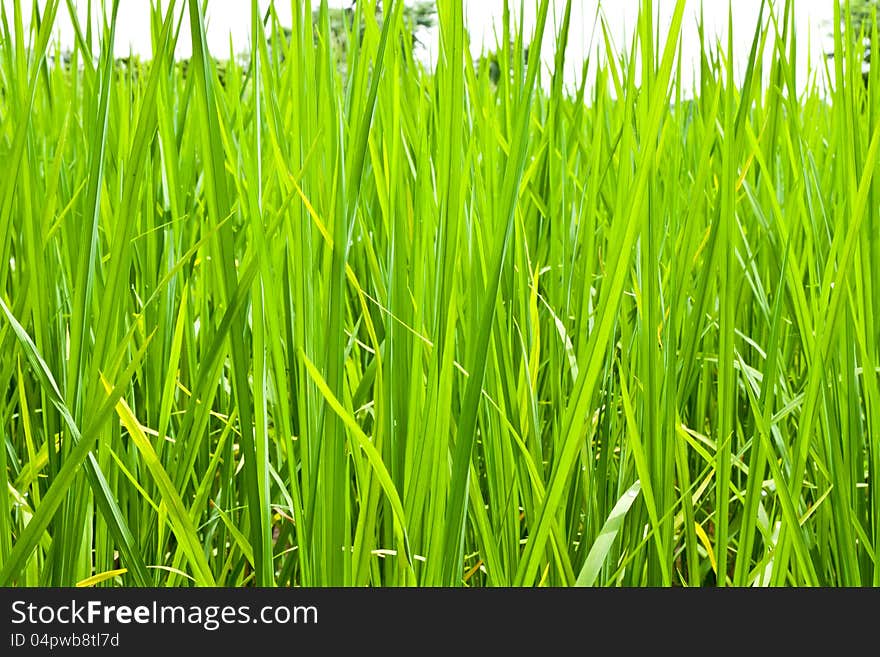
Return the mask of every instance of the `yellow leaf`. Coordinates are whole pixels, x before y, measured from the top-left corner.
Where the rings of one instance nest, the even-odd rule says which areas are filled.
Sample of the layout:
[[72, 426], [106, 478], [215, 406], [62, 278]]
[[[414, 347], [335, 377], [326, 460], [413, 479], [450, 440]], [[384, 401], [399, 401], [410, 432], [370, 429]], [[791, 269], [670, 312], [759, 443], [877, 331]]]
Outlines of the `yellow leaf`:
[[112, 570], [96, 574], [80, 581], [75, 584], [76, 587], [90, 587], [128, 572], [126, 567], [121, 569]]
[[695, 522], [695, 530], [699, 539], [707, 551], [711, 566], [717, 577], [717, 565], [713, 549], [708, 536], [700, 524]]

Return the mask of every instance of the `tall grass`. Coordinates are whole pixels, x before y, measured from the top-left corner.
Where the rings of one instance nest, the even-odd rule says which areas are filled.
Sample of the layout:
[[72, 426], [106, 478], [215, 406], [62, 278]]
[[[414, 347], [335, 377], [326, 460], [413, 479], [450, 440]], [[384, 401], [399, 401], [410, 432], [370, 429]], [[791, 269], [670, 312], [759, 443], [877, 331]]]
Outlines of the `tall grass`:
[[[151, 585], [467, 585], [880, 585], [880, 316], [880, 177], [880, 59], [872, 61], [867, 86], [861, 78], [862, 43], [847, 18], [828, 66], [829, 88], [796, 80], [794, 2], [766, 3], [752, 33], [714, 42], [701, 28], [702, 60], [695, 77], [679, 61], [682, 28], [692, 15], [679, 0], [670, 25], [658, 23], [647, 0], [627, 50], [616, 52], [604, 23], [578, 86], [562, 81], [572, 2], [559, 17], [539, 1], [535, 31], [527, 33], [505, 6], [497, 85], [471, 58], [461, 2], [439, 2], [439, 65], [428, 72], [400, 42], [408, 32], [400, 2], [386, 2], [380, 22], [373, 2], [358, 2], [343, 63], [331, 45], [328, 9], [296, 1], [288, 40], [272, 7], [264, 16], [253, 0], [250, 63], [229, 62], [222, 84], [206, 46], [204, 6], [194, 0], [151, 9], [153, 59], [145, 68], [116, 67], [111, 48], [123, 4], [89, 5], [105, 29], [78, 22], [70, 4], [49, 0], [26, 31], [19, 0], [3, 8], [0, 44], [0, 457], [0, 585]], [[69, 68], [49, 40], [59, 12], [70, 11], [77, 35]], [[189, 28], [194, 55], [186, 71], [173, 62], [175, 43]], [[733, 76], [733, 38], [753, 43], [743, 77]], [[545, 69], [536, 44], [555, 34], [555, 65]]]

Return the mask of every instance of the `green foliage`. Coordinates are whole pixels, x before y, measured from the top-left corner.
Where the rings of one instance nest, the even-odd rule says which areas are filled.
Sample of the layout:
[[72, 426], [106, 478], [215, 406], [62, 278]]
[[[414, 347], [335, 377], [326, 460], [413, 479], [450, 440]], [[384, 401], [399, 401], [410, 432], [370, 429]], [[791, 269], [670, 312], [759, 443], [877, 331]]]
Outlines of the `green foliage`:
[[[660, 40], [648, 0], [626, 53], [613, 51], [608, 34], [574, 90], [562, 84], [572, 3], [556, 21], [542, 0], [532, 34], [507, 17], [499, 33], [498, 78], [472, 60], [461, 2], [437, 3], [441, 54], [434, 72], [414, 61], [403, 3], [358, 2], [340, 29], [330, 11], [301, 2], [287, 31], [252, 0], [253, 51], [221, 68], [207, 53], [202, 2], [191, 0], [151, 12], [154, 59], [147, 65], [112, 60], [116, 5], [99, 37], [80, 28], [68, 68], [58, 64], [47, 47], [62, 2], [50, 0], [28, 35], [16, 0], [0, 31], [0, 559], [0, 585], [352, 585], [529, 586], [880, 585], [880, 273], [879, 85], [857, 84], [861, 51], [853, 27], [835, 34], [834, 86], [798, 91], [793, 2], [766, 4], [752, 34], [744, 82], [734, 84], [732, 45], [706, 41], [697, 81], [678, 66], [685, 2]], [[190, 17], [193, 57], [186, 70], [172, 59], [182, 11]], [[549, 81], [535, 44], [553, 29], [557, 50]], [[91, 38], [100, 38], [100, 58], [93, 60]]]
[[[880, 3], [876, 0], [849, 0], [849, 8], [851, 15], [851, 19], [856, 32], [860, 32], [863, 28], [867, 28], [866, 31], [870, 31], [870, 24], [872, 17], [876, 12]], [[845, 3], [841, 3], [842, 7], [846, 9]]]
[[[852, 36], [845, 39], [861, 50], [861, 66], [864, 82], [868, 83], [868, 70], [870, 65], [872, 48], [875, 39], [874, 32], [877, 15], [880, 10], [880, 2], [876, 0], [846, 0], [840, 2], [840, 20], [833, 21], [831, 33], [832, 37], [836, 31], [846, 35], [847, 29], [852, 29]], [[827, 57], [833, 57], [835, 52], [828, 52]]]

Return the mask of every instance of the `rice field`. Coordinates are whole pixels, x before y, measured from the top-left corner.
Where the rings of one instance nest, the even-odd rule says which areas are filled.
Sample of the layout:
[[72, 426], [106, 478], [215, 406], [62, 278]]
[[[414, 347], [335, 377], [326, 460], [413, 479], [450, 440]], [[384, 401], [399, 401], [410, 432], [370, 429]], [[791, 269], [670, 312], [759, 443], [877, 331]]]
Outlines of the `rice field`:
[[[137, 68], [114, 62], [111, 44], [123, 2], [106, 3], [102, 32], [76, 22], [76, 46], [64, 57], [49, 41], [57, 17], [69, 4], [51, 0], [26, 30], [17, 0], [0, 31], [0, 468], [0, 586], [880, 586], [880, 176], [880, 58], [861, 73], [865, 47], [843, 7], [832, 58], [811, 63], [808, 85], [795, 78], [794, 1], [767, 3], [750, 32], [719, 41], [701, 32], [703, 57], [695, 74], [679, 64], [682, 28], [698, 4], [678, 0], [671, 24], [658, 24], [646, 0], [631, 42], [618, 52], [601, 22], [578, 86], [562, 83], [572, 2], [555, 22], [541, 0], [533, 33], [505, 11], [495, 73], [471, 58], [461, 2], [439, 2], [440, 57], [435, 71], [414, 60], [401, 2], [357, 2], [345, 50], [334, 47], [329, 10], [294, 0], [292, 26], [252, 4], [252, 46], [248, 58], [220, 64], [207, 54], [204, 9], [197, 0], [170, 2], [151, 11], [153, 58]], [[185, 68], [172, 59], [181, 30], [190, 30], [194, 56]], [[733, 73], [733, 37], [752, 43], [744, 76]], [[555, 65], [542, 66], [537, 42], [555, 35]]]

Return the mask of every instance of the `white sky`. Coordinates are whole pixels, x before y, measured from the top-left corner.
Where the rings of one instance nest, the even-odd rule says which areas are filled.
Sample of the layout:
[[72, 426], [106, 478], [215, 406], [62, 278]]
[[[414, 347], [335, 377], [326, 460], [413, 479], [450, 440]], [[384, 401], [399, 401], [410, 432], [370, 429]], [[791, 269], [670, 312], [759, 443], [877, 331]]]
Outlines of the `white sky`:
[[[222, 59], [229, 55], [231, 41], [234, 52], [247, 51], [250, 32], [250, 3], [246, 0], [210, 0], [208, 6], [208, 44], [213, 54]], [[805, 83], [808, 60], [821, 69], [823, 48], [827, 47], [827, 24], [832, 14], [834, 0], [795, 0], [800, 85]], [[121, 0], [115, 47], [118, 57], [133, 53], [150, 57], [149, 0]], [[573, 6], [565, 80], [572, 84], [577, 80], [584, 55], [589, 48], [599, 0], [573, 0]], [[490, 50], [495, 45], [494, 24], [500, 25], [503, 0], [463, 0], [475, 56], [484, 47]], [[761, 0], [731, 0], [733, 8], [734, 58], [739, 72], [744, 67]], [[618, 47], [628, 47], [637, 16], [639, 0], [606, 0], [600, 4]], [[687, 0], [682, 42], [682, 67], [685, 72], [698, 61], [700, 50], [695, 20], [700, 8], [700, 0]], [[703, 0], [704, 14], [709, 34], [716, 34], [726, 44], [728, 2], [724, 0]], [[549, 65], [553, 60], [555, 24], [560, 21], [566, 0], [551, 0], [550, 20], [542, 51], [544, 61]], [[61, 2], [56, 27], [61, 47], [72, 45], [73, 33], [65, 2]], [[675, 0], [654, 0], [655, 10], [659, 16], [662, 36], [672, 14]], [[427, 48], [420, 55], [429, 63], [436, 57], [438, 37], [435, 32], [421, 36]], [[179, 57], [190, 56], [191, 44], [185, 22], [176, 51]], [[276, 0], [276, 10], [282, 23], [290, 21], [291, 1]], [[525, 0], [527, 29], [534, 25], [535, 0]], [[84, 22], [88, 0], [73, 0]], [[331, 6], [347, 6], [350, 0], [328, 0]], [[2, 0], [11, 17], [13, 0]], [[785, 0], [773, 0], [780, 12]], [[269, 0], [260, 0], [259, 4], [264, 10]], [[21, 0], [21, 4], [30, 7], [32, 0]], [[510, 5], [518, 7], [520, 2], [512, 0]], [[27, 26], [29, 9], [23, 18]], [[96, 8], [101, 0], [92, 0]], [[187, 4], [178, 2], [182, 9]]]

